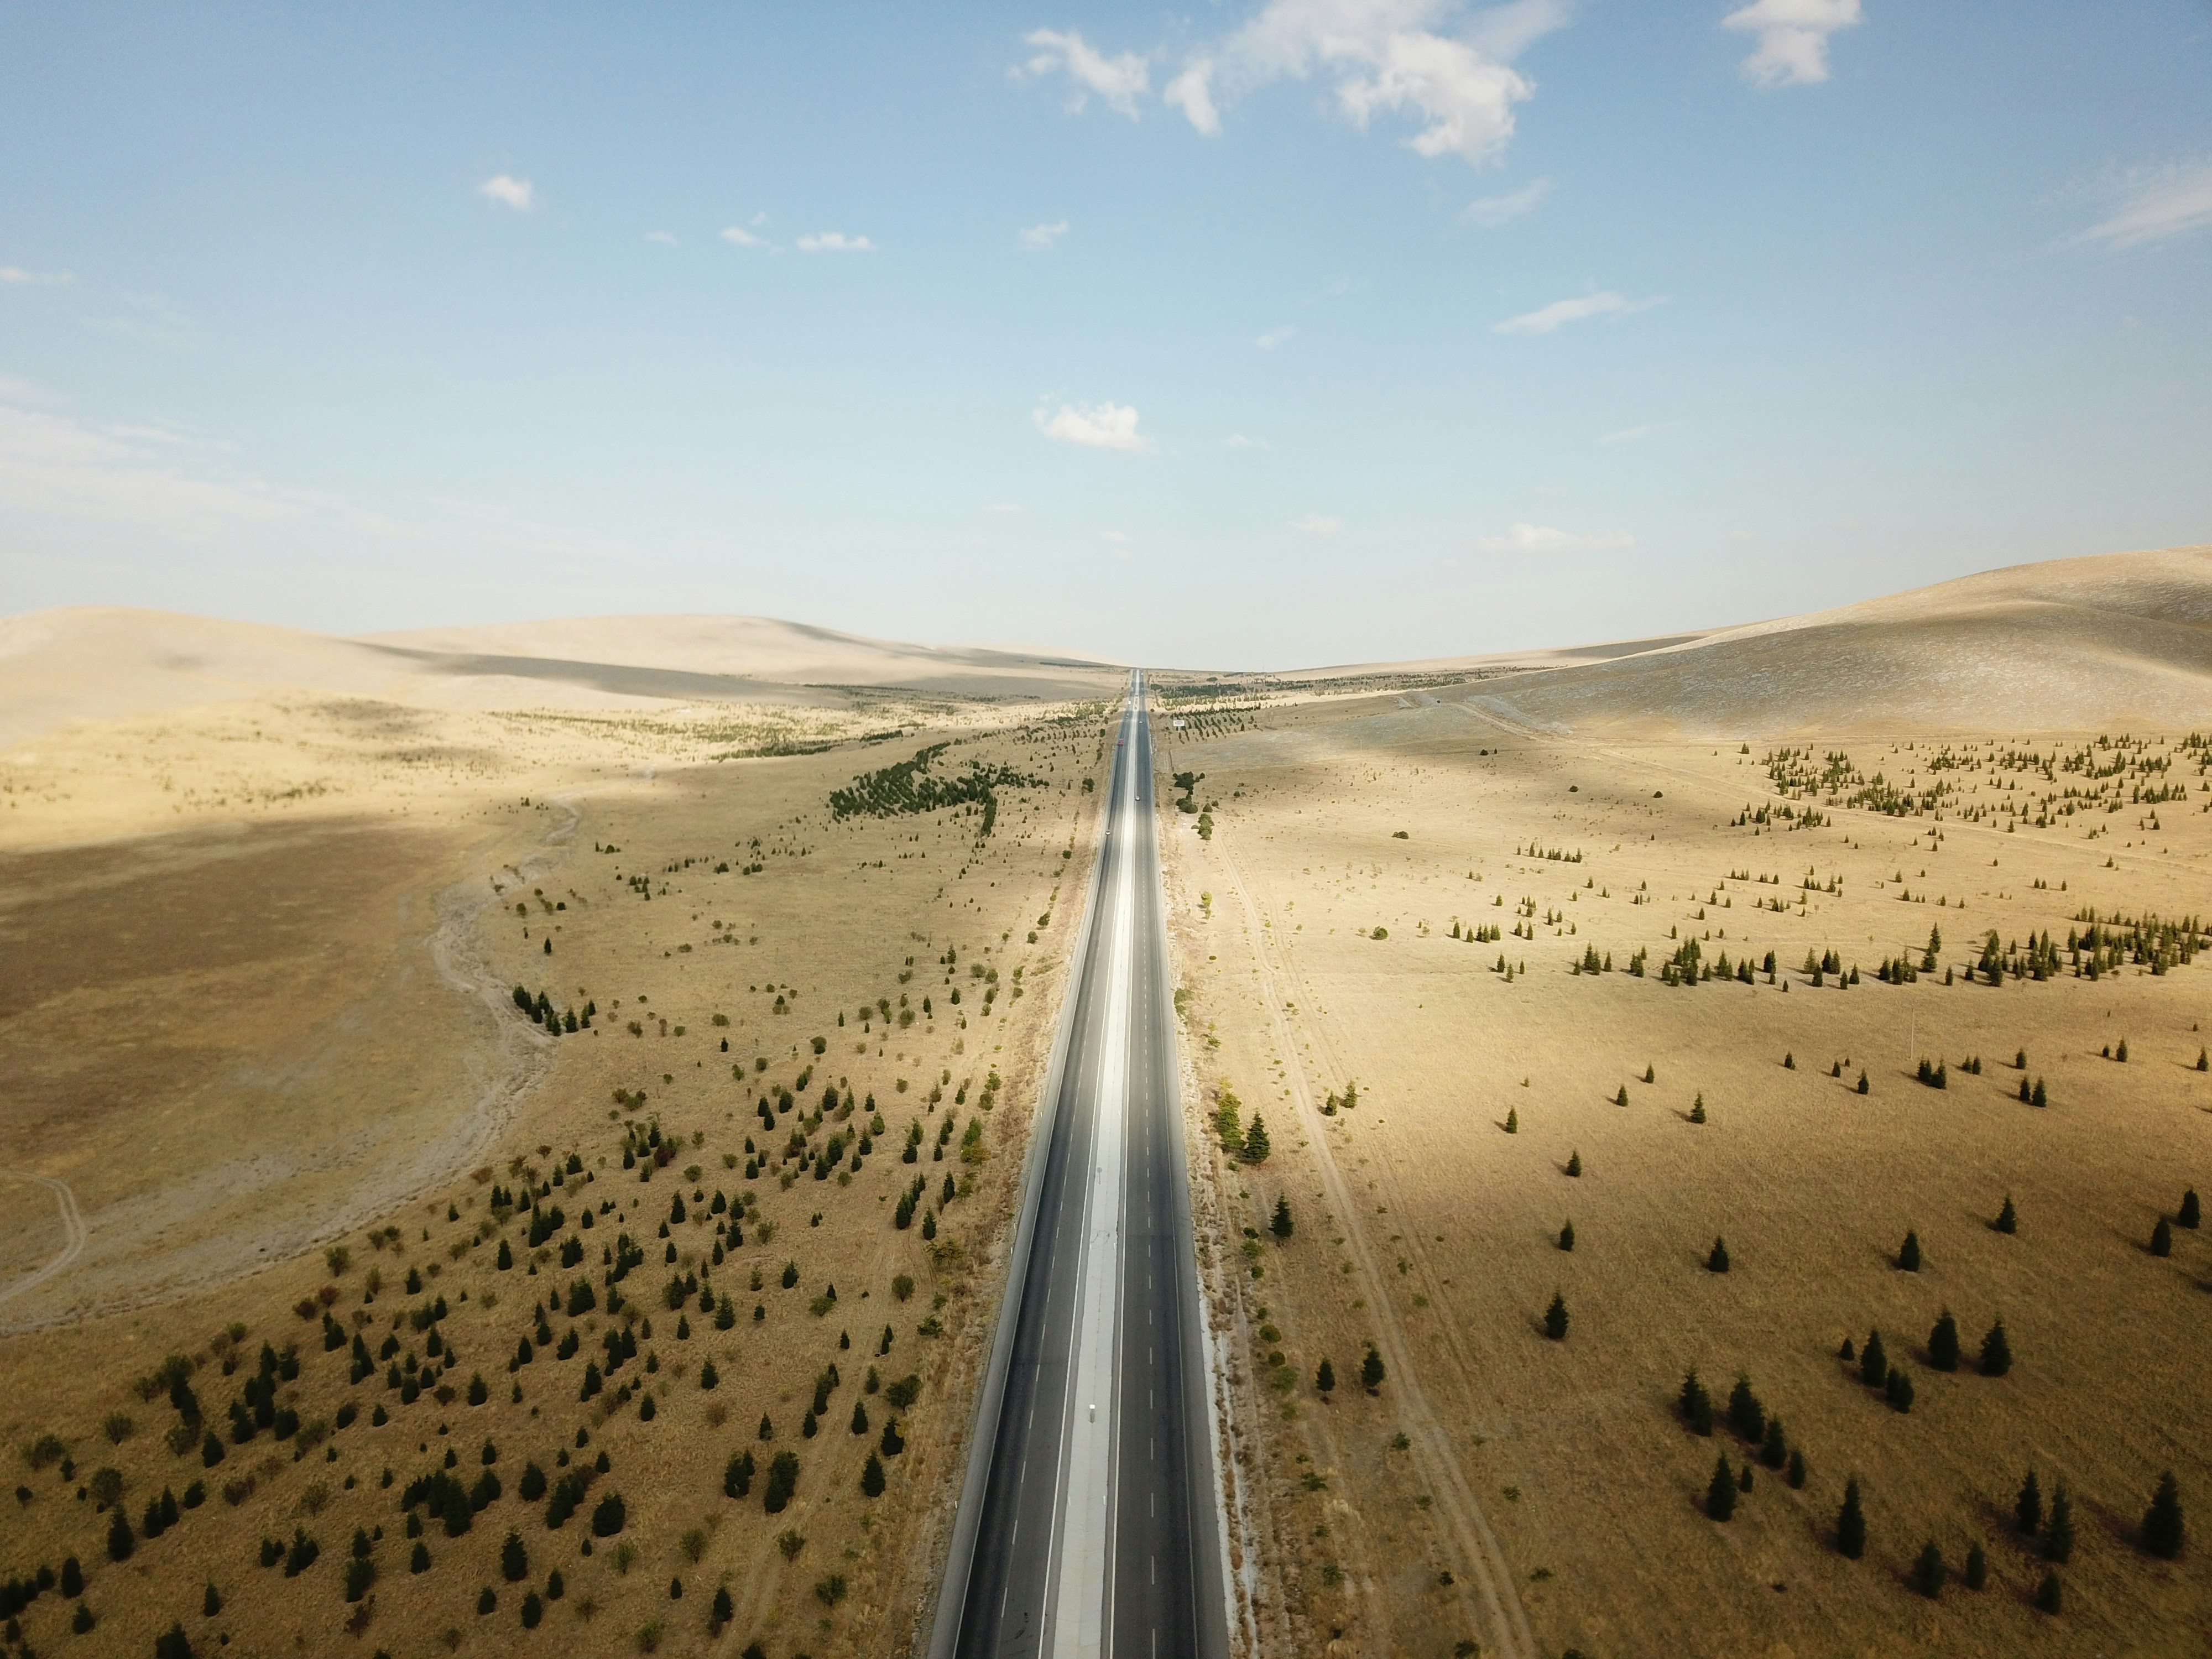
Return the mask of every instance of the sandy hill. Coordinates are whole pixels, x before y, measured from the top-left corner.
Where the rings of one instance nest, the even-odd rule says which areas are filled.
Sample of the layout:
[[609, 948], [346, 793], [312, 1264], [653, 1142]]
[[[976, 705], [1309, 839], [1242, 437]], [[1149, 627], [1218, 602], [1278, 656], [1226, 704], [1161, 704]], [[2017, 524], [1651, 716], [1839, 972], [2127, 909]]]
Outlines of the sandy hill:
[[838, 704], [841, 687], [902, 688], [961, 696], [1079, 696], [1109, 693], [1121, 684], [1119, 669], [1091, 659], [982, 647], [939, 647], [877, 641], [771, 619], [713, 617], [618, 617], [426, 631], [370, 639], [343, 639], [298, 629], [123, 607], [67, 607], [0, 618], [0, 744], [21, 742], [74, 721], [113, 720], [285, 690], [360, 696], [436, 708], [620, 708], [702, 701]]
[[1535, 729], [1610, 728], [1705, 737], [1907, 727], [2031, 732], [2140, 722], [2162, 729], [2212, 723], [2212, 544], [2082, 557], [2012, 567], [1818, 613], [1727, 629], [1641, 653], [1482, 682], [1466, 695], [1475, 709]]

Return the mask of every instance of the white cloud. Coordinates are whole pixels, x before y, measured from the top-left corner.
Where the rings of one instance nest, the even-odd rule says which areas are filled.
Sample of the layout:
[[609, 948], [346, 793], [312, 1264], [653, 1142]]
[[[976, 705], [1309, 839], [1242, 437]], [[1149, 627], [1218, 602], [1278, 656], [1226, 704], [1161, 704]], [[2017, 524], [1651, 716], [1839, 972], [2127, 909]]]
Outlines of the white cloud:
[[2212, 161], [2200, 160], [2172, 163], [2154, 171], [2131, 175], [2123, 189], [2118, 206], [2108, 218], [2082, 232], [2075, 240], [2100, 242], [2110, 247], [2126, 248], [2162, 240], [2212, 226]]
[[527, 212], [534, 207], [534, 188], [531, 181], [501, 173], [482, 183], [477, 191], [488, 199], [518, 211]]
[[1223, 127], [1211, 92], [1214, 66], [1212, 59], [1201, 57], [1192, 61], [1164, 88], [1162, 101], [1182, 111], [1194, 129], [1206, 137], [1218, 137]]
[[[1363, 131], [1378, 112], [1401, 113], [1421, 125], [1408, 145], [1426, 157], [1455, 155], [1476, 164], [1494, 157], [1513, 134], [1515, 106], [1534, 95], [1534, 85], [1510, 65], [1529, 44], [1565, 24], [1572, 0], [1513, 0], [1476, 14], [1454, 33], [1442, 32], [1460, 9], [1461, 0], [1271, 0], [1226, 39], [1193, 50], [1159, 95], [1200, 134], [1218, 137], [1223, 127], [1221, 104], [1279, 80], [1329, 79], [1339, 111]], [[1065, 71], [1076, 88], [1069, 108], [1080, 111], [1092, 94], [1133, 120], [1150, 95], [1150, 52], [1106, 57], [1075, 33], [1037, 30], [1025, 38], [1036, 53], [1011, 72], [1019, 78]]]
[[1517, 522], [1504, 534], [1479, 538], [1474, 545], [1486, 553], [1567, 553], [1630, 548], [1635, 544], [1633, 536], [1625, 532], [1578, 534], [1552, 527]]
[[678, 246], [678, 240], [674, 234], [665, 231], [653, 231], [646, 234], [644, 239], [649, 242], [672, 246]]
[[1226, 439], [1226, 446], [1233, 449], [1243, 450], [1267, 450], [1270, 447], [1267, 440], [1250, 437], [1242, 434], [1233, 433]]
[[1023, 251], [1031, 252], [1048, 252], [1059, 239], [1064, 236], [1070, 228], [1069, 222], [1064, 219], [1056, 222], [1044, 222], [1020, 230], [1018, 234], [1018, 244]]
[[1746, 77], [1764, 87], [1822, 82], [1828, 79], [1827, 47], [1830, 35], [1863, 21], [1860, 0], [1754, 0], [1723, 18], [1723, 27], [1755, 33], [1758, 45], [1741, 67]]
[[1322, 514], [1317, 512], [1309, 512], [1293, 523], [1293, 527], [1312, 536], [1326, 536], [1334, 534], [1342, 528], [1341, 518]]
[[724, 228], [720, 234], [721, 239], [737, 246], [747, 248], [768, 248], [773, 251], [781, 252], [766, 240], [741, 227], [731, 226]]
[[1532, 211], [1548, 196], [1554, 185], [1548, 177], [1540, 178], [1515, 191], [1476, 198], [1463, 210], [1463, 216], [1471, 222], [1486, 228], [1500, 227]]
[[1116, 544], [1125, 544], [1130, 540], [1127, 533], [1118, 531], [1108, 531], [1102, 532], [1101, 539], [1108, 543]]
[[0, 405], [0, 509], [118, 523], [185, 540], [205, 541], [242, 522], [261, 522], [293, 516], [298, 507], [260, 487], [194, 477], [167, 459], [157, 458], [119, 435], [122, 429], [101, 433], [56, 414]]
[[1568, 323], [1599, 316], [1631, 314], [1664, 303], [1659, 297], [1632, 301], [1615, 292], [1609, 291], [1559, 301], [1493, 325], [1493, 331], [1508, 334], [1545, 335]]
[[1603, 434], [1597, 441], [1600, 444], [1608, 446], [1620, 443], [1634, 441], [1674, 429], [1679, 422], [1667, 422], [1637, 426]]
[[1157, 448], [1152, 439], [1138, 432], [1139, 415], [1133, 408], [1108, 402], [1093, 407], [1062, 404], [1048, 419], [1042, 408], [1033, 413], [1034, 422], [1044, 435], [1057, 441], [1125, 453], [1146, 453]]
[[74, 282], [74, 276], [67, 271], [44, 273], [33, 272], [17, 266], [0, 266], [0, 285], [64, 285]]
[[800, 252], [807, 253], [825, 252], [872, 252], [878, 251], [876, 246], [865, 235], [849, 237], [839, 231], [800, 235], [795, 243]]
[[1480, 13], [1456, 36], [1437, 32], [1455, 9], [1451, 0], [1272, 0], [1262, 10], [1205, 59], [1206, 73], [1196, 84], [1206, 98], [1182, 100], [1185, 112], [1201, 132], [1218, 128], [1215, 81], [1233, 94], [1278, 80], [1331, 76], [1339, 109], [1362, 130], [1381, 111], [1403, 114], [1425, 124], [1408, 143], [1417, 153], [1431, 157], [1453, 154], [1475, 164], [1499, 152], [1514, 131], [1514, 106], [1532, 96], [1535, 87], [1510, 64], [1533, 41], [1566, 22], [1567, 0], [1521, 0]]
[[1255, 340], [1255, 344], [1261, 349], [1272, 351], [1274, 348], [1293, 337], [1297, 331], [1294, 326], [1286, 325], [1264, 333]]
[[1076, 88], [1068, 106], [1072, 113], [1085, 108], [1089, 94], [1095, 94], [1110, 108], [1133, 120], [1139, 118], [1139, 102], [1149, 91], [1149, 69], [1146, 56], [1127, 52], [1109, 58], [1086, 42], [1079, 33], [1039, 29], [1025, 36], [1025, 44], [1040, 49], [1025, 64], [1026, 73], [1037, 77], [1063, 69]]

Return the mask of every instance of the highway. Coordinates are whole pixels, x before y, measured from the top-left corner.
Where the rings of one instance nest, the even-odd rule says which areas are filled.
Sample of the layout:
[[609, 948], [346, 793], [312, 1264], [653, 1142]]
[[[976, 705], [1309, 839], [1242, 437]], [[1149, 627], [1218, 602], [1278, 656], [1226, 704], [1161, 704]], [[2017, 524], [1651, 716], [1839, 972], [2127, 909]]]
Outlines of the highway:
[[928, 1652], [941, 1659], [1225, 1659], [1228, 1639], [1222, 1542], [1194, 1248], [1142, 675], [1133, 675], [1109, 777], [1105, 828], [1026, 1184], [999, 1330], [976, 1408], [975, 1433]]

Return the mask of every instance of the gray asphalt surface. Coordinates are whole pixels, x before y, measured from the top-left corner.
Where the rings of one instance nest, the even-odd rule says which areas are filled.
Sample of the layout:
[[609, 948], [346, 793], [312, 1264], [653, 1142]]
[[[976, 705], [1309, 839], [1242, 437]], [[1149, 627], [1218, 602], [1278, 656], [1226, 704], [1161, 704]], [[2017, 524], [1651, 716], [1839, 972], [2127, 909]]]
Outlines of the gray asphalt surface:
[[995, 1420], [979, 1422], [988, 1467], [968, 1488], [932, 1652], [975, 1659], [1100, 1655], [1119, 1659], [1218, 1659], [1227, 1647], [1218, 1510], [1211, 1445], [1155, 827], [1149, 739], [1139, 694], [1124, 718], [1115, 757], [1090, 937], [1074, 981], [1075, 1005], [1058, 1076], [1048, 1139], [1033, 1170], [1036, 1205], [1027, 1263], [1017, 1261], [1002, 1318], [1014, 1321]]

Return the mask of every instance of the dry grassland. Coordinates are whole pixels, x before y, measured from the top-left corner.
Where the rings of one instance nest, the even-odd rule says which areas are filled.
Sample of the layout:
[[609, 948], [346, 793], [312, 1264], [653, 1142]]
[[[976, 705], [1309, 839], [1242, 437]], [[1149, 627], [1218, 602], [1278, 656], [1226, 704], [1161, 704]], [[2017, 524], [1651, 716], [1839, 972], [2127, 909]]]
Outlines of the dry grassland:
[[[1105, 712], [1070, 705], [1019, 712], [885, 695], [836, 711], [470, 714], [270, 693], [246, 702], [47, 735], [0, 758], [0, 1054], [12, 1081], [0, 1111], [1, 1440], [15, 1470], [0, 1536], [15, 1635], [36, 1651], [147, 1652], [175, 1624], [201, 1654], [601, 1651], [870, 1655], [905, 1651], [933, 1584], [1018, 1167], [1086, 874]], [[1000, 768], [988, 835], [982, 796], [925, 812], [833, 813], [831, 793], [940, 742], [930, 778]], [[517, 986], [566, 1025], [557, 1039], [516, 1005]], [[795, 1491], [769, 1510], [778, 1457], [796, 1458]]]
[[[2201, 1069], [2212, 963], [2196, 957], [2212, 906], [2212, 777], [2183, 734], [1903, 732], [1749, 745], [1534, 735], [1419, 695], [1277, 704], [1162, 747], [1163, 770], [1196, 772], [1212, 836], [1170, 810], [1167, 837], [1188, 1024], [1211, 1113], [1226, 1088], [1273, 1136], [1266, 1164], [1211, 1158], [1252, 1261], [1231, 1313], [1247, 1334], [1246, 1396], [1270, 1427], [1243, 1455], [1263, 1547], [1256, 1618], [1268, 1653], [1637, 1655], [2173, 1654], [2198, 1651], [2212, 1620], [2212, 1575], [2197, 1545], [2172, 1564], [2144, 1553], [2136, 1530], [2161, 1471], [2174, 1471], [2193, 1520], [2212, 1503], [2212, 1239], [2175, 1227], [2171, 1256], [2152, 1254], [2154, 1224], [2212, 1179], [2212, 1076]], [[2049, 1565], [2010, 1521], [2026, 1472], [2070, 1493], [2076, 1536], [2055, 1619], [2032, 1604]], [[1807, 1465], [1802, 1490], [1729, 1429], [1726, 1402], [1741, 1375]], [[2088, 913], [2180, 923], [2155, 964], [2126, 945], [2081, 977]], [[1838, 1355], [1875, 1328], [1915, 1391], [1902, 1411]], [[1861, 1481], [1869, 1542], [1857, 1561], [1833, 1547], [1845, 1480]], [[1753, 978], [1665, 983], [1664, 965], [1694, 939], [1705, 969], [1754, 961]], [[1705, 1513], [1719, 1455], [1754, 1477], [1725, 1524]], [[1723, 1418], [1710, 1439], [1685, 1425], [1677, 1401], [1694, 1367]], [[1927, 1342], [1948, 1309], [1966, 1350], [1959, 1370], [1934, 1369]], [[1978, 1373], [1980, 1343], [2002, 1318], [2016, 1363], [2002, 1378]], [[1953, 1577], [1934, 1601], [1907, 1582], [1932, 1539]], [[2005, 960], [1999, 984], [1972, 972], [1992, 930]], [[1280, 1244], [1267, 1231], [1278, 1197], [1289, 1199], [1297, 1231]], [[1358, 1382], [1370, 1342], [1389, 1373], [1371, 1396]], [[1973, 1546], [1986, 1553], [1986, 1589], [1958, 1583]], [[2010, 971], [2047, 934], [2044, 976]], [[1894, 1265], [1908, 1230], [1923, 1248], [1918, 1272]], [[1570, 1316], [1564, 1341], [1546, 1336], [1555, 1292]], [[1918, 1060], [1944, 1063], [1946, 1088], [1918, 1082]], [[1879, 982], [1879, 965], [1904, 959], [1913, 982]], [[1832, 950], [1849, 984], [1804, 963]], [[2009, 1194], [2018, 1231], [1993, 1225]]]

